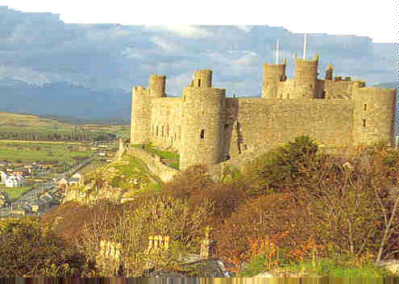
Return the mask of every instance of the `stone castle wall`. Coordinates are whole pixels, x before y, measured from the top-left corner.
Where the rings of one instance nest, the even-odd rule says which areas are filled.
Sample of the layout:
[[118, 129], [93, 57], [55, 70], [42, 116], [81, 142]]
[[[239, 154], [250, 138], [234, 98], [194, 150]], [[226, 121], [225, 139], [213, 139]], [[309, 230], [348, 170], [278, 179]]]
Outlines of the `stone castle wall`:
[[315, 139], [318, 144], [334, 147], [346, 147], [352, 145], [352, 135], [353, 105], [352, 101], [346, 100], [308, 100], [304, 99], [300, 100], [267, 100], [255, 98], [243, 99], [238, 99], [226, 98], [228, 127], [225, 128], [225, 140], [231, 142], [225, 145], [225, 154], [234, 159], [242, 153], [249, 151], [253, 151], [258, 148], [269, 148], [265, 145], [270, 145], [274, 146], [285, 143], [298, 136], [307, 135]]
[[385, 89], [365, 87], [359, 87], [355, 86], [353, 90], [354, 112], [354, 124], [353, 139], [355, 145], [367, 144], [380, 142], [384, 142], [389, 145], [394, 145], [394, 128], [396, 99], [396, 90], [392, 89]]
[[334, 71], [332, 64], [328, 67], [325, 80], [318, 78], [318, 58], [311, 60], [296, 59], [296, 71], [294, 79], [287, 79], [285, 74], [286, 64], [267, 64], [263, 67], [265, 71], [262, 98], [225, 98], [226, 90], [212, 87], [212, 70], [200, 70], [195, 73], [193, 80], [185, 90], [181, 98], [167, 98], [165, 92], [166, 77], [157, 75], [151, 76], [149, 88], [139, 87], [134, 88], [131, 144], [152, 143], [162, 148], [179, 152], [181, 170], [196, 164], [214, 165], [229, 160], [236, 161], [242, 157], [250, 157], [269, 149], [288, 142], [298, 136], [305, 135], [312, 137], [322, 147], [339, 148], [374, 143], [382, 140], [392, 145], [396, 100], [396, 90], [390, 89], [368, 88], [363, 81], [353, 81], [349, 78], [333, 77]]
[[182, 103], [182, 98], [157, 98], [152, 100], [151, 116], [150, 125], [150, 138], [151, 142], [165, 149], [177, 151], [181, 146], [182, 118], [182, 110], [183, 112]]
[[156, 175], [164, 182], [168, 182], [172, 180], [175, 175], [179, 173], [179, 171], [166, 165], [162, 163], [160, 157], [156, 155], [148, 153], [147, 151], [138, 148], [132, 147], [130, 147], [127, 151], [127, 153], [136, 157], [143, 161], [147, 166], [150, 171], [155, 175]]

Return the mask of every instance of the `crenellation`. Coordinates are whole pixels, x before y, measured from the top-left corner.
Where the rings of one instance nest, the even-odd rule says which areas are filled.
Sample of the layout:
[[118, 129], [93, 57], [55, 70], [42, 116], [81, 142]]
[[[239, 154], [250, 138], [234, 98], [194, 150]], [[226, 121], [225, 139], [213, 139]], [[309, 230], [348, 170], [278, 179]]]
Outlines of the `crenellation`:
[[183, 96], [178, 98], [166, 97], [166, 75], [152, 75], [148, 88], [138, 86], [133, 88], [131, 143], [136, 144], [152, 143], [161, 148], [177, 151], [180, 155], [180, 169], [185, 169], [196, 164], [216, 165], [230, 159], [234, 160], [259, 154], [271, 148], [282, 144], [302, 135], [310, 136], [323, 146], [335, 148], [368, 145], [382, 140], [392, 146], [396, 99], [396, 89], [367, 88], [365, 82], [347, 77], [334, 76], [335, 71], [333, 65], [328, 65], [324, 79], [318, 79], [318, 69], [319, 57], [309, 60], [295, 58], [296, 69], [294, 78], [286, 78], [286, 61], [282, 64], [265, 64], [261, 98], [226, 98], [226, 90], [213, 87], [212, 82], [213, 71], [208, 69], [196, 71], [188, 87], [184, 89]]

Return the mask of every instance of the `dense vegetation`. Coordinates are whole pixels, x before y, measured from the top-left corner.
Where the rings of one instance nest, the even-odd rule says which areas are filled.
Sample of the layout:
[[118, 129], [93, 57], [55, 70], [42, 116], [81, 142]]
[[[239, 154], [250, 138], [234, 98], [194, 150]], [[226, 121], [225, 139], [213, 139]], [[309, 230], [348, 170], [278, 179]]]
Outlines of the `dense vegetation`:
[[[379, 145], [359, 149], [349, 155], [330, 155], [320, 152], [316, 144], [307, 137], [299, 137], [293, 141], [260, 157], [247, 166], [242, 172], [232, 168], [226, 171], [226, 176], [220, 181], [215, 181], [204, 166], [195, 166], [183, 172], [159, 191], [139, 191], [133, 201], [121, 204], [102, 201], [87, 206], [71, 202], [63, 205], [43, 218], [43, 226], [51, 227], [53, 233], [81, 256], [85, 264], [80, 263], [78, 271], [83, 275], [115, 275], [142, 276], [148, 267], [171, 271], [184, 271], [181, 256], [190, 253], [198, 253], [200, 240], [204, 235], [205, 228], [211, 228], [211, 238], [216, 241], [216, 254], [241, 275], [251, 276], [264, 271], [302, 271], [312, 275], [378, 277], [387, 273], [373, 264], [377, 261], [399, 257], [399, 198], [398, 194], [399, 152]], [[93, 268], [92, 264], [96, 262], [100, 240], [109, 240], [120, 244], [124, 270], [110, 271]], [[171, 239], [170, 249], [160, 254], [145, 254], [149, 235], [168, 235]], [[47, 271], [41, 270], [41, 274], [48, 275]], [[24, 270], [21, 274], [34, 273]]]

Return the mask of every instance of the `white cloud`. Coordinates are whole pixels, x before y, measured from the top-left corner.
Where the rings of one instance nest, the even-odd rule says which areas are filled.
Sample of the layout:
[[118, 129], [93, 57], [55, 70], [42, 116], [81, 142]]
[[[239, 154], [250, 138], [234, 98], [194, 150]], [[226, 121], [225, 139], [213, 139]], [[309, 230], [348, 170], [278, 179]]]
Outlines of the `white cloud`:
[[170, 52], [175, 52], [179, 50], [180, 50], [180, 46], [174, 42], [165, 38], [156, 36], [158, 37], [152, 37], [151, 40], [154, 43], [165, 51]]
[[5, 78], [17, 80], [25, 82], [29, 84], [40, 85], [40, 86], [50, 82], [49, 78], [44, 74], [34, 70], [30, 68], [20, 67], [14, 67], [2, 65], [0, 65], [0, 78]]
[[204, 38], [208, 37], [212, 35], [209, 31], [204, 28], [198, 26], [188, 25], [167, 25], [163, 26], [144, 26], [148, 29], [153, 30], [157, 30], [166, 31], [174, 33], [179, 36], [186, 38], [190, 38], [195, 39]]
[[250, 32], [252, 30], [253, 26], [245, 25], [237, 25], [236, 27], [241, 30], [245, 32]]
[[119, 26], [109, 29], [103, 29], [99, 30], [95, 29], [87, 29], [86, 35], [89, 40], [101, 41], [106, 40], [116, 40], [120, 38], [126, 37], [132, 34], [131, 33], [131, 32], [121, 27], [117, 27]]
[[[185, 3], [180, 0], [158, 1], [135, 1], [115, 0], [111, 1], [75, 0], [64, 1], [44, 0], [29, 1], [25, 0], [1, 0], [1, 4], [25, 11], [41, 12], [45, 11], [59, 13], [62, 19], [70, 23], [118, 23], [127, 25], [136, 24], [158, 24], [162, 23], [175, 24], [179, 23], [220, 25], [227, 24], [246, 25], [250, 24], [259, 25], [283, 26], [295, 32], [342, 34], [352, 34], [370, 36], [376, 41], [387, 42], [395, 42], [397, 38], [396, 14], [397, 8], [397, 1], [392, 0], [376, 1], [358, 1], [336, 0], [326, 10], [319, 0], [294, 1], [268, 1], [266, 10], [264, 2], [256, 0], [246, 0], [245, 5], [240, 1], [216, 0], [205, 0], [193, 6]], [[184, 37], [207, 37], [202, 29], [198, 30], [189, 26], [169, 26], [167, 29]]]

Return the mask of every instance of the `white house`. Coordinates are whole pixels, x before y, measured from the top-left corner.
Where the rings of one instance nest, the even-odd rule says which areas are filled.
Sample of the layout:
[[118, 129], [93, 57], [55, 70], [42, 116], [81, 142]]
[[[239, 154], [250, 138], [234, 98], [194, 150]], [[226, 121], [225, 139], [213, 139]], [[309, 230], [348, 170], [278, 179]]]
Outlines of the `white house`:
[[5, 181], [5, 186], [8, 187], [19, 187], [23, 186], [24, 182], [24, 178], [22, 176], [18, 175], [8, 175], [10, 176], [6, 176]]
[[7, 178], [8, 174], [3, 171], [0, 171], [0, 184], [5, 184], [5, 182]]

